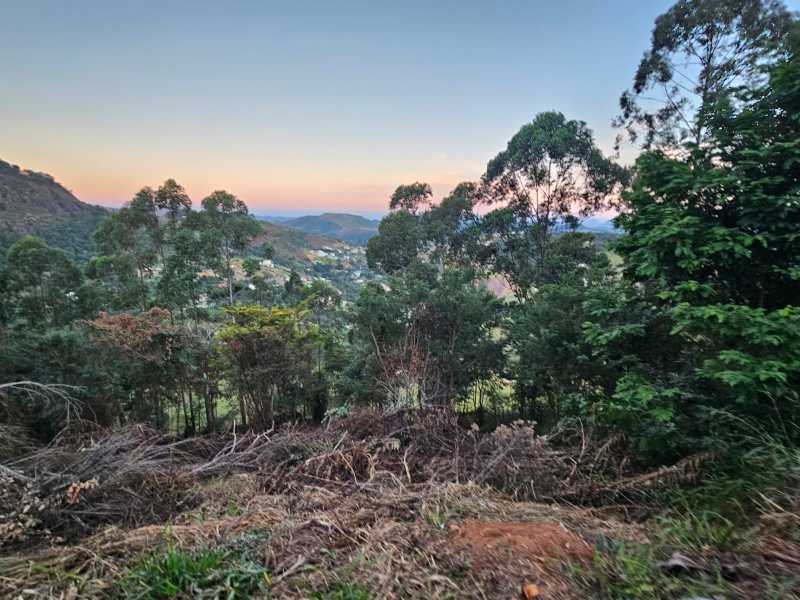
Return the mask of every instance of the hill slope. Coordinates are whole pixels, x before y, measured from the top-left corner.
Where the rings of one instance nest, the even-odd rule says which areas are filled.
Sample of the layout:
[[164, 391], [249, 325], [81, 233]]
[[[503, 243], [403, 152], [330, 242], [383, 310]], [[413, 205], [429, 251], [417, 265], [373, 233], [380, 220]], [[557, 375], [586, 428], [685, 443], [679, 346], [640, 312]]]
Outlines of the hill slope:
[[35, 234], [51, 245], [62, 249], [75, 258], [87, 258], [93, 247], [90, 236], [101, 220], [108, 215], [107, 209], [82, 202], [49, 175], [25, 170], [0, 160], [0, 253], [4, 254], [6, 249], [18, 238], [27, 234]]
[[255, 248], [267, 242], [274, 250], [273, 260], [275, 266], [270, 277], [282, 284], [291, 270], [297, 271], [305, 281], [316, 278], [323, 278], [344, 294], [347, 299], [354, 298], [364, 280], [373, 277], [366, 264], [365, 249], [361, 246], [313, 233], [308, 233], [280, 223], [261, 222], [263, 233], [250, 243]]
[[378, 221], [368, 219], [362, 216], [337, 213], [326, 213], [319, 215], [311, 215], [285, 221], [284, 225], [309, 233], [318, 234], [355, 244], [366, 244], [367, 240], [377, 233]]

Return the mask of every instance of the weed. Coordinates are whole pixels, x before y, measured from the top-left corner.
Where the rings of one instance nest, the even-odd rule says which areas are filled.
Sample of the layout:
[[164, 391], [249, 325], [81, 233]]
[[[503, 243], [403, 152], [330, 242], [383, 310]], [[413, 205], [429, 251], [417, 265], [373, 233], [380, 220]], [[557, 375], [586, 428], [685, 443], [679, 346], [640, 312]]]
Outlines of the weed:
[[594, 558], [590, 575], [591, 585], [604, 598], [656, 598], [658, 573], [654, 569], [654, 560], [648, 548], [636, 546], [632, 547], [621, 544], [614, 555], [607, 556], [596, 552]]
[[350, 582], [338, 582], [326, 591], [314, 593], [309, 597], [313, 600], [369, 600], [372, 596], [368, 589], [362, 585]]
[[241, 549], [219, 548], [188, 551], [170, 545], [164, 550], [159, 550], [145, 557], [120, 580], [119, 587], [125, 597], [144, 600], [170, 598], [187, 595], [197, 597], [225, 597], [231, 600], [250, 597], [256, 590], [264, 590], [269, 587], [270, 579], [265, 569], [250, 559], [247, 552]]
[[231, 498], [226, 502], [225, 512], [226, 516], [234, 517], [239, 516], [243, 513], [242, 512], [238, 504], [235, 499]]
[[424, 502], [421, 507], [419, 512], [426, 522], [437, 529], [444, 529], [449, 521], [463, 517], [466, 512], [465, 508], [456, 500], [443, 495], [430, 501]]
[[741, 537], [734, 523], [717, 512], [699, 510], [701, 511], [688, 511], [676, 516], [661, 516], [656, 519], [659, 539], [665, 543], [700, 551], [711, 549], [723, 551], [734, 549], [741, 542]]
[[613, 554], [603, 554], [596, 551], [591, 568], [573, 566], [573, 574], [577, 584], [591, 592], [589, 597], [607, 600], [627, 600], [634, 598], [641, 600], [664, 600], [678, 597], [691, 596], [713, 597], [730, 589], [719, 574], [713, 574], [702, 579], [695, 579], [687, 576], [681, 577], [670, 576], [663, 572], [659, 565], [661, 557], [652, 545], [632, 544], [621, 544]]

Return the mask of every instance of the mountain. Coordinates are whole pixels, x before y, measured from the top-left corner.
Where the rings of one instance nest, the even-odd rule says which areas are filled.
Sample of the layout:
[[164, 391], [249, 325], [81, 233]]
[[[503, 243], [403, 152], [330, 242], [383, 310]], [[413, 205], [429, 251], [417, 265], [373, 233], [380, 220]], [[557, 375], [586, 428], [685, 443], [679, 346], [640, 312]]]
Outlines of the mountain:
[[616, 229], [613, 222], [613, 217], [608, 218], [598, 217], [589, 217], [582, 220], [578, 230], [584, 232], [591, 233], [622, 234], [621, 230]]
[[[368, 219], [362, 216], [338, 213], [326, 213], [319, 215], [310, 215], [296, 218], [276, 217], [265, 216], [258, 219], [286, 226], [308, 233], [318, 234], [331, 238], [348, 242], [352, 244], [365, 245], [370, 238], [377, 234], [377, 229], [380, 221]], [[583, 232], [592, 233], [604, 239], [608, 237], [614, 238], [622, 232], [615, 229], [611, 218], [591, 217], [582, 221], [578, 229]]]
[[309, 233], [317, 234], [355, 244], [364, 245], [368, 239], [377, 234], [378, 221], [356, 215], [336, 213], [325, 213], [320, 215], [311, 215], [288, 220], [281, 224]]
[[25, 170], [19, 167], [0, 160], [0, 254], [4, 255], [8, 247], [17, 239], [27, 234], [35, 234], [52, 246], [63, 249], [74, 258], [85, 259], [92, 253], [93, 245], [90, 235], [108, 214], [107, 209], [82, 202], [48, 174]]
[[270, 215], [266, 215], [252, 214], [252, 216], [258, 220], [273, 223], [284, 223], [293, 219], [297, 217], [290, 216]]

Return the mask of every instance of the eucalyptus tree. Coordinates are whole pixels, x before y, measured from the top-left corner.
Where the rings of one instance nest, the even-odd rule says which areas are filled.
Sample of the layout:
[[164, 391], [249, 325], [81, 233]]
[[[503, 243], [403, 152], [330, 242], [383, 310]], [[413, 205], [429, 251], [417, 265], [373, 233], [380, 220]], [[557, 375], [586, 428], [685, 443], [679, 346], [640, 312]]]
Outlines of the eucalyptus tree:
[[166, 263], [164, 246], [165, 242], [163, 233], [159, 219], [159, 208], [156, 193], [152, 188], [146, 186], [141, 189], [128, 204], [126, 213], [129, 217], [130, 226], [141, 227], [150, 238], [153, 246], [158, 254], [162, 268]]
[[536, 286], [546, 282], [554, 235], [560, 230], [575, 230], [581, 216], [587, 216], [612, 204], [621, 190], [627, 173], [603, 154], [595, 144], [592, 132], [583, 121], [568, 120], [560, 112], [545, 112], [538, 115], [516, 133], [508, 143], [507, 148], [490, 160], [482, 180], [481, 203], [495, 207], [481, 218], [482, 242], [476, 249], [477, 258], [491, 270], [504, 275], [519, 301], [529, 300]]
[[369, 239], [366, 252], [368, 268], [390, 274], [398, 272], [410, 266], [416, 259], [423, 243], [419, 219], [417, 215], [406, 209], [401, 209], [391, 213], [382, 219], [378, 227], [378, 234]]
[[180, 224], [170, 237], [171, 250], [157, 287], [159, 305], [175, 308], [184, 316], [188, 308], [195, 321], [199, 316], [199, 308], [201, 297], [204, 291], [201, 273], [206, 263], [205, 256], [207, 252], [204, 238], [200, 229], [201, 223], [197, 213], [191, 213]]
[[429, 184], [420, 182], [413, 182], [415, 183], [401, 185], [397, 188], [391, 197], [389, 206], [391, 210], [395, 210], [399, 209], [406, 210], [414, 214], [420, 210], [423, 206], [429, 203], [433, 193], [431, 186]]
[[191, 209], [192, 202], [184, 188], [173, 179], [167, 179], [158, 189], [155, 193], [155, 202], [158, 208], [166, 212], [168, 222], [170, 231], [174, 232], [180, 219], [186, 215]]
[[225, 191], [215, 191], [201, 201], [202, 209], [203, 233], [206, 243], [206, 258], [213, 269], [226, 281], [230, 306], [234, 305], [234, 280], [233, 259], [247, 249], [250, 242], [261, 230], [259, 223], [249, 215], [246, 204], [235, 196]]
[[90, 276], [103, 282], [111, 294], [120, 296], [113, 299], [115, 304], [123, 303], [129, 305], [138, 304], [142, 310], [146, 310], [148, 302], [148, 280], [152, 277], [159, 258], [159, 246], [155, 243], [157, 238], [153, 233], [153, 222], [152, 213], [145, 208], [145, 195], [137, 195], [134, 206], [126, 206], [113, 213], [101, 223], [92, 236], [100, 254], [91, 261], [88, 270]]
[[684, 141], [703, 142], [708, 134], [708, 118], [715, 102], [735, 85], [751, 83], [761, 75], [763, 65], [785, 40], [792, 19], [782, 2], [775, 0], [681, 0], [656, 19], [650, 48], [645, 52], [636, 72], [632, 88], [624, 92], [620, 99], [621, 114], [614, 123], [626, 130], [632, 141], [643, 135], [644, 146], [675, 146]]

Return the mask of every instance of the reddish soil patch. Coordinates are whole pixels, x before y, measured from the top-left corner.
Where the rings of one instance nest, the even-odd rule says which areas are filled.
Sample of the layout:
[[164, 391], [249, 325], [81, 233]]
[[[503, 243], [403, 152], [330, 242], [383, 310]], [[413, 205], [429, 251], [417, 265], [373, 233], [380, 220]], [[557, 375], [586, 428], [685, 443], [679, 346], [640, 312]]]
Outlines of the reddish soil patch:
[[549, 521], [540, 521], [512, 522], [467, 520], [451, 526], [450, 533], [453, 543], [468, 550], [472, 558], [473, 565], [477, 567], [501, 564], [534, 567], [535, 572], [544, 568], [557, 568], [569, 562], [583, 562], [592, 559], [592, 547], [579, 537], [565, 528], [562, 524]]

